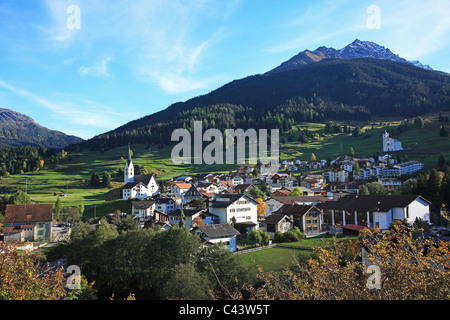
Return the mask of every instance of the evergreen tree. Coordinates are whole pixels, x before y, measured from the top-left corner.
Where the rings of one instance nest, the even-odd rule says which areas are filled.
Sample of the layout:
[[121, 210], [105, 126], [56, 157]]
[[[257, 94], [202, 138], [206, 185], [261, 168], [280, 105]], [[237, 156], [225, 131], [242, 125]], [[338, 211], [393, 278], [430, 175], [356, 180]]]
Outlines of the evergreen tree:
[[55, 203], [54, 210], [55, 219], [58, 220], [59, 220], [61, 216], [62, 208], [61, 198], [58, 197]]
[[441, 177], [439, 173], [436, 169], [432, 169], [429, 175], [428, 179], [426, 183], [426, 198], [433, 203], [433, 207], [437, 208], [436, 207], [440, 204], [438, 204], [440, 196], [439, 194], [441, 186]]
[[93, 187], [99, 187], [100, 185], [100, 179], [98, 174], [97, 173], [93, 173], [91, 176], [90, 185]]
[[354, 155], [355, 157], [355, 153], [353, 147], [350, 147], [349, 150], [349, 155], [353, 157]]
[[102, 182], [102, 186], [106, 188], [111, 188], [111, 177], [109, 173], [105, 171], [104, 173], [103, 171]]
[[439, 168], [443, 168], [446, 164], [446, 161], [442, 153], [440, 153], [437, 165], [438, 165]]
[[424, 128], [425, 124], [423, 118], [422, 118], [419, 116], [415, 118], [414, 124], [419, 128]]

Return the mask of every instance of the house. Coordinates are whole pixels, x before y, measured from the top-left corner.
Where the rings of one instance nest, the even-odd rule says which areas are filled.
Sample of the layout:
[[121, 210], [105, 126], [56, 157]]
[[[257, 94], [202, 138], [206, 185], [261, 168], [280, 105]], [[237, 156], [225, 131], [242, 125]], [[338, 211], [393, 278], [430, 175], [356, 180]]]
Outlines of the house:
[[280, 214], [285, 215], [291, 218], [294, 222], [294, 226], [297, 226], [304, 234], [308, 235], [317, 234], [321, 232], [322, 228], [322, 218], [323, 212], [319, 208], [314, 205], [290, 204], [285, 204], [273, 214]]
[[208, 193], [217, 193], [219, 192], [219, 188], [215, 183], [211, 182], [208, 182], [204, 183], [198, 183], [196, 186], [197, 189], [201, 191], [204, 191]]
[[142, 223], [148, 220], [152, 216], [155, 209], [156, 201], [152, 200], [133, 200], [132, 203], [132, 209], [131, 213], [132, 217], [138, 219], [140, 223]]
[[297, 179], [290, 174], [282, 173], [277, 173], [271, 177], [272, 183], [278, 186], [285, 187], [292, 187], [296, 184], [297, 180]]
[[324, 213], [323, 217], [324, 223], [330, 226], [352, 224], [369, 227], [376, 227], [386, 231], [394, 220], [401, 220], [406, 219], [408, 223], [413, 224], [416, 218], [419, 218], [430, 223], [430, 202], [421, 196], [413, 195], [346, 195], [338, 200], [325, 202], [317, 205]]
[[242, 176], [238, 175], [233, 175], [235, 176], [230, 177], [230, 181], [236, 186], [244, 183], [244, 178]]
[[131, 159], [131, 151], [129, 145], [128, 154], [128, 158], [125, 164], [124, 171], [124, 185], [122, 188], [122, 199], [125, 200], [137, 198], [141, 198], [145, 199], [159, 194], [159, 187], [153, 174], [141, 175], [135, 175], [134, 167], [133, 163]]
[[47, 241], [51, 240], [52, 236], [53, 204], [27, 204], [25, 205], [6, 205], [4, 220], [4, 241], [17, 241], [21, 242], [26, 241]]
[[192, 184], [190, 183], [180, 182], [176, 182], [171, 184], [168, 186], [168, 191], [174, 195], [182, 197], [184, 193], [188, 191], [191, 188]]
[[309, 169], [312, 170], [318, 170], [322, 169], [325, 165], [322, 161], [311, 161], [309, 164]]
[[264, 231], [269, 235], [271, 239], [275, 239], [275, 233], [278, 232], [285, 233], [288, 231], [293, 229], [294, 224], [293, 219], [284, 214], [273, 214], [268, 217], [265, 220], [264, 225], [265, 223]]
[[224, 191], [225, 190], [234, 190], [235, 185], [230, 181], [228, 181], [220, 180], [217, 187], [218, 188], [218, 192], [216, 193], [220, 193]]
[[190, 188], [184, 193], [182, 195], [182, 200], [183, 204], [185, 204], [194, 201], [192, 200], [197, 200], [203, 198], [203, 196], [201, 192], [196, 186], [192, 184]]
[[155, 199], [156, 203], [155, 205], [155, 209], [164, 213], [168, 213], [177, 209], [181, 208], [181, 197], [177, 197], [176, 196], [172, 197], [159, 197]]
[[332, 200], [322, 196], [273, 196], [265, 201], [266, 209], [266, 217], [270, 216], [274, 212], [280, 209], [284, 205], [288, 204], [289, 205], [295, 204], [310, 205], [315, 205], [324, 202]]
[[254, 185], [250, 184], [242, 184], [235, 186], [235, 188], [234, 189], [236, 193], [242, 193], [240, 194], [246, 193], [250, 193], [251, 190], [254, 189]]
[[[307, 188], [312, 189], [322, 189], [325, 184], [325, 179], [324, 175], [320, 174], [316, 174], [306, 173], [307, 174], [302, 174], [301, 179], [301, 181], [300, 185]], [[303, 181], [307, 180], [306, 181], [306, 182]]]
[[205, 245], [211, 245], [224, 244], [229, 251], [235, 252], [237, 249], [237, 243], [236, 236], [240, 234], [237, 230], [227, 223], [222, 224], [214, 224], [210, 225], [198, 226], [192, 229], [191, 233], [195, 233], [199, 235], [202, 240], [203, 240]]
[[324, 177], [326, 174], [328, 177], [327, 181], [330, 182], [343, 182], [348, 181], [349, 177], [349, 172], [346, 170], [331, 170], [324, 173]]
[[169, 224], [171, 225], [175, 224], [179, 224], [182, 218], [182, 214], [184, 214], [185, 224], [186, 227], [191, 228], [195, 219], [201, 216], [203, 210], [199, 209], [195, 209], [194, 208], [190, 209], [178, 209], [171, 212], [167, 214], [169, 217]]
[[387, 189], [390, 189], [400, 187], [402, 186], [402, 181], [395, 178], [378, 178], [378, 183], [380, 184]]
[[220, 218], [220, 223], [231, 223], [234, 219], [237, 224], [242, 224], [248, 226], [249, 229], [256, 227], [258, 225], [257, 214], [257, 208], [258, 202], [250, 196], [246, 194], [220, 194], [215, 196], [210, 200], [209, 212]]
[[165, 213], [155, 209], [150, 217], [142, 224], [141, 222], [141, 225], [143, 225], [143, 228], [150, 228], [156, 225], [160, 225], [163, 229], [167, 229], [170, 228], [169, 220], [169, 216]]
[[276, 191], [273, 193], [273, 196], [277, 197], [280, 196], [289, 196], [291, 192], [290, 190], [285, 189], [281, 189]]

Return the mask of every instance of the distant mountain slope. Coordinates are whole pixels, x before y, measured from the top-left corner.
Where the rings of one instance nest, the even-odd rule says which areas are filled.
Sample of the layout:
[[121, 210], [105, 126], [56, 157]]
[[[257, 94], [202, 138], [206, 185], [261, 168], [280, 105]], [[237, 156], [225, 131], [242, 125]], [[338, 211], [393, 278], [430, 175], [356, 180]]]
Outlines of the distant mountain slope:
[[[130, 142], [162, 145], [170, 143], [172, 131], [179, 128], [193, 129], [194, 120], [203, 120], [203, 128], [215, 128], [222, 130], [229, 128], [281, 129], [287, 133], [292, 125], [304, 122], [323, 122], [331, 120], [346, 121], [367, 121], [375, 117], [403, 117], [407, 118], [439, 111], [450, 111], [450, 75], [418, 67], [413, 63], [406, 63], [400, 58], [394, 62], [396, 55], [386, 49], [381, 49], [375, 44], [371, 46], [372, 58], [359, 57], [366, 54], [367, 45], [356, 50], [356, 44], [343, 50], [348, 58], [324, 58], [306, 53], [313, 62], [305, 63], [303, 67], [299, 67], [256, 75], [233, 81], [207, 94], [174, 104], [163, 110], [128, 123], [111, 131], [83, 142], [76, 147], [101, 150], [105, 150], [127, 144]], [[332, 56], [332, 50], [326, 56]], [[385, 59], [379, 57], [392, 57]]]
[[58, 131], [51, 130], [42, 126], [35, 122], [32, 118], [10, 109], [0, 108], [0, 147], [12, 147], [28, 145], [35, 146], [43, 146], [51, 148], [63, 148], [70, 144], [77, 143], [83, 141], [81, 138], [74, 136], [70, 136]]
[[272, 73], [284, 71], [300, 68], [313, 63], [319, 62], [326, 59], [344, 59], [367, 58], [372, 58], [404, 63], [408, 63], [427, 70], [433, 70], [428, 66], [424, 66], [418, 61], [408, 61], [405, 59], [400, 57], [392, 52], [388, 49], [373, 42], [356, 40], [355, 41], [343, 48], [338, 50], [333, 48], [329, 48], [322, 46], [313, 51], [306, 50], [298, 54], [271, 71], [268, 73]]

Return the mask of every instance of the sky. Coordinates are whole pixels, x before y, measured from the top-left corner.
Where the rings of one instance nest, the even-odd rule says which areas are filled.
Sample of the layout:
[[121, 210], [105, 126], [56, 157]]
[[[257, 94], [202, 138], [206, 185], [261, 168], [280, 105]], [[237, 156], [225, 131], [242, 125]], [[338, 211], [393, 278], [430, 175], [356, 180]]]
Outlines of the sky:
[[341, 0], [326, 1], [292, 0], [102, 0], [0, 0], [0, 108], [7, 108], [27, 115], [43, 126], [86, 139], [111, 130], [128, 122], [164, 109], [174, 103], [208, 93], [231, 81], [271, 70], [301, 51], [315, 49], [320, 46], [342, 48], [356, 39], [376, 42], [407, 60], [418, 60], [434, 69], [450, 73], [450, 0], [371, 1]]

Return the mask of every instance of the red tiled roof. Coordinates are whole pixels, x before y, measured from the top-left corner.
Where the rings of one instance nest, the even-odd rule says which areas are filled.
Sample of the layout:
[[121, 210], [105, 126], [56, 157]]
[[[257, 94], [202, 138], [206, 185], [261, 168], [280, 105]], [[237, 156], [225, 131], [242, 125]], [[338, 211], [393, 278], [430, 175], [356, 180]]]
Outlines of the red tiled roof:
[[28, 204], [26, 205], [7, 205], [6, 208], [4, 220], [4, 223], [9, 223], [32, 222], [39, 222], [52, 221], [53, 217], [53, 204]]
[[342, 227], [343, 228], [356, 231], [359, 231], [365, 228], [366, 227], [358, 225], [352, 224], [347, 224], [340, 227]]

